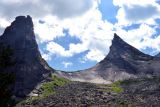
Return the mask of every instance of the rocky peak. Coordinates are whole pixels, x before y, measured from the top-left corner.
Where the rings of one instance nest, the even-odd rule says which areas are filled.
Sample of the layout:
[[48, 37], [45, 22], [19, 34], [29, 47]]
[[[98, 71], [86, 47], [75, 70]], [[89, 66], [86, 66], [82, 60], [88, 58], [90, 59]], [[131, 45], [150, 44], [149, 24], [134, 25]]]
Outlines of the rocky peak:
[[16, 35], [20, 37], [25, 36], [27, 38], [31, 37], [29, 38], [34, 39], [35, 39], [34, 36], [33, 32], [34, 34], [33, 29], [34, 31], [33, 26], [32, 18], [30, 16], [24, 17], [26, 16], [18, 16], [18, 18], [17, 16], [15, 20], [11, 25], [11, 29], [16, 32], [18, 31], [20, 34], [20, 29], [22, 31], [21, 34], [22, 35]]
[[17, 17], [16, 17], [15, 21], [13, 21], [9, 27], [7, 27], [5, 31], [4, 32], [4, 33], [1, 38], [2, 41], [5, 41], [15, 49], [19, 49], [30, 48], [36, 47], [37, 49], [37, 44], [35, 40], [35, 36], [33, 26], [32, 18], [30, 16], [24, 17], [26, 16], [19, 16]]
[[14, 94], [17, 96], [24, 96], [28, 94], [34, 89], [37, 84], [47, 78], [50, 74], [52, 70], [48, 65], [43, 59], [39, 51], [38, 46], [36, 42], [33, 25], [32, 18], [29, 16], [20, 16], [16, 17], [15, 21], [13, 21], [9, 27], [7, 27], [3, 35], [1, 36], [0, 37], [0, 43], [6, 44], [10, 46], [13, 50], [14, 54], [13, 58], [14, 57], [16, 64], [12, 67], [11, 67], [6, 70], [14, 72], [16, 75], [16, 81], [14, 90]]
[[11, 25], [17, 27], [27, 27], [27, 26], [31, 28], [33, 28], [33, 24], [32, 19], [28, 14], [27, 18], [26, 16], [20, 16], [16, 17], [14, 23], [13, 21]]
[[147, 58], [149, 57], [150, 59], [150, 56], [145, 54], [141, 52], [137, 49], [130, 45], [124, 41], [123, 41], [115, 32], [114, 37], [112, 41], [112, 46], [111, 44], [109, 55], [108, 53], [107, 58], [111, 59], [120, 58], [120, 57], [123, 58], [132, 58], [136, 59], [148, 57]]
[[[26, 35], [28, 33], [33, 32], [33, 25], [32, 18], [30, 16], [24, 17], [26, 16], [19, 16], [17, 17], [16, 17], [15, 21], [13, 21], [9, 27], [7, 27], [3, 35], [5, 36], [9, 33], [15, 34], [18, 33], [22, 33], [21, 34], [25, 32], [25, 37], [26, 36], [30, 36], [28, 35]], [[24, 34], [22, 35], [15, 35], [18, 36], [22, 36], [20, 37], [24, 36]], [[20, 31], [21, 29], [21, 32]]]
[[116, 33], [114, 33], [114, 37], [112, 41], [112, 46], [117, 46], [115, 47], [119, 46], [122, 46], [128, 44], [122, 40]]
[[156, 57], [153, 57], [149, 55], [147, 55], [141, 52], [137, 49], [130, 45], [124, 41], [116, 34], [114, 34], [114, 37], [112, 41], [112, 45], [111, 45], [109, 54], [106, 57], [106, 58], [101, 61], [93, 67], [88, 69], [77, 72], [69, 73], [60, 72], [56, 74], [60, 75], [59, 76], [67, 78], [73, 80], [78, 81], [98, 83], [110, 83], [118, 80], [122, 80], [130, 78], [134, 78], [141, 77], [156, 75], [160, 75], [159, 68], [160, 70], [160, 59]]

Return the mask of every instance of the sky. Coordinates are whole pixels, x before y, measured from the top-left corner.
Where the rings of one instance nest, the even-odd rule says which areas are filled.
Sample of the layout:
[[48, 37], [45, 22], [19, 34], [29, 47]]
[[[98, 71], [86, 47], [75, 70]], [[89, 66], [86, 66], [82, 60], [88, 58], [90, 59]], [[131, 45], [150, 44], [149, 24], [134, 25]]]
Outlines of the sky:
[[2, 34], [7, 26], [14, 20], [16, 16], [25, 15], [29, 15], [33, 18], [34, 28], [35, 33], [37, 42], [42, 56], [49, 64], [53, 68], [58, 70], [69, 71], [74, 71], [86, 69], [96, 65], [99, 61], [103, 60], [108, 53], [111, 42], [113, 38], [113, 34], [116, 33], [123, 39], [128, 43], [133, 46], [145, 53], [151, 55], [155, 55], [160, 52], [160, 0], [0, 0], [0, 34]]

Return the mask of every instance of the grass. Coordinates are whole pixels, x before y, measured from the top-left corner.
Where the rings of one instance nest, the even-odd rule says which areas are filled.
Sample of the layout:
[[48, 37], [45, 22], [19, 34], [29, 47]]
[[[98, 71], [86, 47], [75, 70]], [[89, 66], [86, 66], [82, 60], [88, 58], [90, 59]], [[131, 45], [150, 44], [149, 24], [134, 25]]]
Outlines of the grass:
[[148, 81], [156, 83], [159, 83], [160, 82], [160, 78], [155, 76], [154, 76], [150, 78], [147, 77], [134, 79], [130, 79], [121, 81], [117, 81], [111, 84], [105, 85], [106, 87], [105, 91], [113, 92], [120, 93], [124, 91], [125, 90], [121, 87], [124, 86], [128, 86], [134, 84], [138, 84]]
[[104, 88], [103, 91], [110, 92], [120, 93], [124, 91], [124, 90], [121, 86], [121, 81], [117, 81], [111, 84], [103, 85], [99, 85], [102, 86]]
[[112, 91], [118, 93], [119, 93], [123, 92], [123, 88], [119, 85], [121, 85], [121, 81], [116, 81], [118, 82], [115, 82], [111, 84], [109, 84], [109, 86], [111, 90]]
[[42, 87], [41, 87], [43, 91], [42, 90], [42, 94], [41, 97], [45, 97], [55, 93], [55, 89], [53, 88], [60, 86], [62, 86], [70, 82], [68, 79], [57, 77], [56, 75], [52, 75], [52, 80], [53, 81], [42, 84]]
[[32, 102], [34, 100], [42, 99], [46, 97], [55, 93], [57, 93], [55, 91], [55, 87], [64, 86], [66, 84], [70, 83], [70, 80], [63, 78], [57, 77], [56, 75], [52, 74], [52, 81], [51, 82], [43, 83], [41, 87], [42, 91], [42, 94], [36, 97], [30, 97], [20, 102], [15, 106], [17, 107], [21, 107], [23, 104]]

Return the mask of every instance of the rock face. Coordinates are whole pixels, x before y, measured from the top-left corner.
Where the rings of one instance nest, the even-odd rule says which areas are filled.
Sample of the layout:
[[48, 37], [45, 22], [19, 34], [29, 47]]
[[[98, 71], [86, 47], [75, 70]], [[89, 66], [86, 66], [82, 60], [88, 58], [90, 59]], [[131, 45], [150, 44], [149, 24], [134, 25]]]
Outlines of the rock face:
[[160, 57], [160, 53], [156, 55], [156, 57]]
[[7, 27], [2, 36], [0, 36], [0, 43], [6, 44], [10, 46], [13, 50], [14, 55], [13, 56], [15, 60], [15, 65], [6, 69], [6, 71], [14, 72], [16, 75], [16, 82], [14, 86], [14, 94], [21, 97], [27, 95], [38, 83], [46, 78], [48, 78], [52, 70], [48, 65], [42, 58], [38, 49], [38, 46], [36, 42], [35, 37], [32, 19], [31, 18], [30, 16], [24, 17], [26, 16], [18, 16], [20, 17], [16, 17], [15, 21], [11, 23], [12, 24], [8, 27]]
[[124, 79], [141, 77], [145, 76], [156, 75], [160, 75], [160, 70], [159, 72], [160, 66], [160, 58], [150, 56], [143, 53], [138, 50], [132, 46], [128, 44], [124, 41], [116, 34], [114, 34], [114, 37], [112, 41], [112, 46], [110, 47], [110, 51], [106, 58], [93, 67], [89, 69], [78, 72], [68, 73], [62, 72], [58, 72], [57, 75], [76, 81], [80, 81], [98, 83], [108, 83], [119, 80], [124, 80]]

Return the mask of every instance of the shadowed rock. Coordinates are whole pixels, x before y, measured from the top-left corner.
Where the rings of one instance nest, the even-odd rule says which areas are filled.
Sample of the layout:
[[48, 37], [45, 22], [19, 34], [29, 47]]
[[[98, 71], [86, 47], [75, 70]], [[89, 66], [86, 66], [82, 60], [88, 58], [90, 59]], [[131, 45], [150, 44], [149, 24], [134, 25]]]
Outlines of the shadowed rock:
[[155, 56], [156, 57], [160, 57], [160, 53]]
[[36, 42], [35, 37], [32, 19], [31, 18], [30, 16], [24, 17], [26, 16], [18, 16], [20, 17], [16, 17], [15, 21], [11, 23], [12, 24], [8, 27], [7, 27], [2, 36], [0, 36], [0, 43], [2, 43], [8, 45], [13, 49], [14, 53], [13, 57], [15, 61], [15, 65], [4, 70], [7, 72], [14, 72], [16, 75], [16, 82], [14, 88], [14, 94], [17, 96], [22, 97], [30, 93], [39, 82], [49, 77], [50, 74], [52, 70], [48, 65], [42, 58], [38, 49], [38, 46]]

